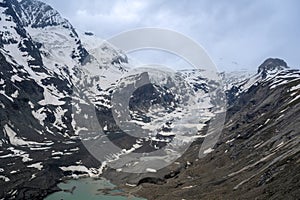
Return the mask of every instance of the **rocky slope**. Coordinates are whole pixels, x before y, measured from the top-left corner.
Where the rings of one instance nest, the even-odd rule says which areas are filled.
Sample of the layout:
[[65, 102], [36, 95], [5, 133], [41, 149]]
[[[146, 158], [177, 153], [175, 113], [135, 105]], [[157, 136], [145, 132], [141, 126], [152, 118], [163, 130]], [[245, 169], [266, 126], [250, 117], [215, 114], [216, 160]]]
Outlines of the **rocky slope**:
[[256, 76], [256, 81], [252, 83], [251, 87], [243, 91], [232, 100], [228, 109], [225, 126], [220, 140], [210, 153], [205, 158], [199, 159], [196, 153], [199, 149], [203, 140], [195, 141], [191, 147], [177, 163], [180, 167], [174, 168], [172, 176], [163, 171], [159, 176], [149, 175], [133, 189], [135, 193], [149, 199], [265, 199], [298, 199], [300, 194], [300, 176], [299, 172], [300, 166], [299, 148], [300, 138], [299, 128], [300, 124], [300, 72], [296, 70], [282, 70], [286, 65], [277, 64], [278, 59], [269, 59], [260, 66], [259, 72]]
[[[126, 61], [123, 55], [113, 49], [106, 48], [98, 49], [97, 53], [102, 55], [98, 61], [96, 52], [88, 53], [71, 24], [48, 5], [38, 1], [25, 1], [5, 0], [0, 2], [0, 66], [0, 160], [0, 199], [35, 199], [43, 197], [53, 190], [60, 179], [65, 176], [84, 174], [95, 176], [101, 173], [101, 164], [89, 154], [82, 144], [78, 134], [78, 127], [72, 117], [72, 107], [85, 104], [84, 100], [76, 99], [79, 95], [73, 88], [79, 84], [80, 78], [84, 73], [81, 67], [84, 63], [98, 67], [102, 66], [105, 73], [112, 74], [121, 74]], [[92, 90], [98, 86], [92, 82], [89, 94], [94, 95]]]

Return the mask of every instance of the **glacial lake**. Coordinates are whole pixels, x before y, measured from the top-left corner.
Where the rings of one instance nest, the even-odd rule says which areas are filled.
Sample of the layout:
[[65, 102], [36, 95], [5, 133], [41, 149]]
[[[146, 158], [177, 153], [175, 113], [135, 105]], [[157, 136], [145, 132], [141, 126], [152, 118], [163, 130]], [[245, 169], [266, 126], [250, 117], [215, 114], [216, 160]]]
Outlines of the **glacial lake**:
[[48, 196], [43, 200], [129, 200], [127, 199], [134, 200], [146, 200], [146, 199], [130, 196], [119, 189], [115, 189], [115, 186], [108, 181], [104, 179], [82, 178], [78, 179], [71, 179], [59, 184], [58, 187], [65, 191], [56, 192]]

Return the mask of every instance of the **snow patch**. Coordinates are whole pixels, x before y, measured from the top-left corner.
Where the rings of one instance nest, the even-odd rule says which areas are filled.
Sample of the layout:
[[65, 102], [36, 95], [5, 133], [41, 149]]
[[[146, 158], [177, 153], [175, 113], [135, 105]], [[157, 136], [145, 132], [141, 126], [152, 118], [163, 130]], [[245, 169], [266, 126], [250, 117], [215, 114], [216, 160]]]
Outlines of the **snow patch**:
[[28, 154], [24, 151], [15, 149], [12, 147], [10, 147], [7, 149], [13, 152], [13, 154], [8, 154], [1, 156], [0, 157], [1, 158], [19, 157], [22, 157], [22, 161], [25, 162], [31, 161], [33, 159], [29, 158], [29, 154]]
[[150, 168], [146, 168], [147, 173], [148, 172], [153, 173], [157, 172], [157, 170]]
[[210, 153], [214, 151], [214, 149], [210, 148], [207, 149], [203, 151], [205, 152], [202, 153], [206, 154]]
[[6, 124], [5, 123], [3, 130], [4, 134], [8, 137], [9, 141], [12, 145], [18, 146], [23, 145], [27, 145], [28, 143], [20, 138], [18, 138], [16, 133]]
[[32, 168], [37, 168], [35, 169], [41, 170], [43, 167], [42, 162], [40, 162], [26, 166]]
[[290, 91], [300, 90], [300, 83], [299, 85], [291, 87]]
[[14, 101], [11, 97], [7, 96], [4, 90], [0, 90], [0, 94], [1, 94], [11, 101], [12, 103]]
[[98, 177], [102, 172], [103, 168], [105, 164], [102, 164], [99, 169], [93, 168], [88, 168], [85, 166], [79, 165], [65, 166], [59, 167], [60, 169], [64, 171], [79, 172], [83, 172], [87, 174], [91, 177]]
[[65, 102], [59, 100], [59, 97], [56, 96], [51, 94], [51, 90], [50, 92], [49, 89], [45, 87], [44, 88], [44, 99], [40, 101], [39, 100], [39, 104], [44, 106], [47, 105], [64, 105]]
[[38, 120], [39, 120], [40, 123], [43, 127], [44, 125], [44, 121], [46, 118], [47, 117], [46, 113], [43, 113], [44, 108], [40, 108], [40, 109], [36, 111], [32, 111], [32, 115]]
[[190, 185], [192, 186], [187, 186], [181, 188], [183, 189], [189, 189], [195, 187], [195, 185]]
[[0, 179], [4, 180], [5, 182], [9, 182], [11, 180], [9, 178], [4, 176], [0, 175]]
[[41, 143], [36, 142], [32, 141], [26, 141], [21, 138], [17, 137], [17, 133], [13, 130], [12, 129], [7, 123], [6, 125], [4, 125], [3, 131], [8, 138], [10, 143], [15, 146], [22, 146], [35, 147], [39, 146], [39, 147], [43, 145], [47, 145], [48, 146], [53, 144], [53, 142]]
[[226, 141], [226, 144], [233, 142], [235, 139], [233, 137], [233, 139]]
[[18, 97], [19, 93], [19, 91], [17, 89], [12, 95], [11, 93], [11, 97], [16, 98]]

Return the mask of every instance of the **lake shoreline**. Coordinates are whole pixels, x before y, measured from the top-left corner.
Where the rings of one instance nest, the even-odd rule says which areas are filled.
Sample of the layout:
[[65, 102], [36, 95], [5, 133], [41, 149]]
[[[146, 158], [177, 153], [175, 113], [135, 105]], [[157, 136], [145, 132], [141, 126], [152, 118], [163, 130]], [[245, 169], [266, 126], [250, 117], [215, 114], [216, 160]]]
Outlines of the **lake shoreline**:
[[64, 177], [57, 186], [59, 190], [48, 195], [44, 200], [65, 199], [72, 199], [76, 200], [77, 198], [80, 199], [84, 198], [89, 199], [109, 199], [113, 200], [117, 199], [124, 200], [129, 198], [135, 200], [146, 200], [143, 198], [134, 197], [131, 193], [126, 190], [124, 190], [113, 184], [110, 181], [103, 177], [81, 177], [77, 179], [73, 179], [69, 177]]

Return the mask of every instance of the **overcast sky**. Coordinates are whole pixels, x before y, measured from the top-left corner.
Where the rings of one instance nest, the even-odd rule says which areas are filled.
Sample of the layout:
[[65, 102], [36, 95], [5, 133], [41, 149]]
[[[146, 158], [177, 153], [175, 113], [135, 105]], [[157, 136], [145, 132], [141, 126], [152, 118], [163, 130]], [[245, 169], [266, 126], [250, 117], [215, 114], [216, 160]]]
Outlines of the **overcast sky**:
[[[184, 34], [192, 38], [204, 47], [217, 65], [220, 70], [240, 70], [245, 69], [256, 70], [257, 66], [265, 59], [269, 57], [278, 57], [284, 59], [292, 68], [300, 68], [300, 1], [294, 0], [241, 0], [237, 1], [215, 0], [206, 0], [208, 1], [197, 0], [192, 1], [182, 0], [178, 1], [174, 0], [163, 1], [165, 0], [119, 0], [115, 1], [111, 0], [75, 0], [69, 1], [63, 0], [43, 0], [61, 13], [61, 15], [69, 20], [78, 31], [91, 31], [99, 37], [105, 39], [121, 32], [135, 28], [150, 27], [168, 28]], [[158, 56], [159, 53], [154, 53], [149, 51], [148, 59], [155, 57], [161, 59], [165, 58], [167, 63], [172, 62], [169, 56]], [[143, 57], [144, 54], [136, 55]]]

